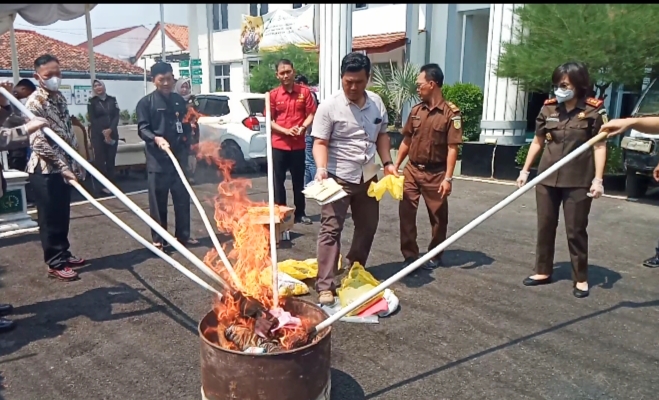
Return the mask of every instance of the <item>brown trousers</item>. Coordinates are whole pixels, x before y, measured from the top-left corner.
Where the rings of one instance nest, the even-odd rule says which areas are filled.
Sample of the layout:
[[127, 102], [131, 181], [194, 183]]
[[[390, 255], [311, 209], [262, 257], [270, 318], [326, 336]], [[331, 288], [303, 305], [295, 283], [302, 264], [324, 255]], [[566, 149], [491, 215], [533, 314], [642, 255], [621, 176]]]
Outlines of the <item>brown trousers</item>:
[[[438, 191], [445, 175], [445, 171], [422, 171], [408, 162], [404, 170], [404, 185], [403, 198], [399, 205], [400, 233], [401, 252], [404, 258], [419, 257], [419, 248], [417, 242], [417, 231], [416, 220], [420, 197], [422, 196], [426, 205], [432, 229], [432, 238], [428, 248], [430, 251], [446, 240], [448, 221], [448, 198], [442, 199]], [[435, 258], [441, 258], [441, 253]]]
[[560, 188], [538, 184], [536, 188], [537, 218], [538, 230], [536, 253], [536, 274], [551, 275], [553, 271], [556, 231], [559, 218], [559, 209], [562, 203], [563, 208], [568, 245], [572, 267], [572, 278], [574, 282], [587, 282], [588, 262], [588, 238], [587, 229], [589, 213], [591, 208], [592, 198], [587, 196], [588, 188]]
[[348, 210], [350, 207], [354, 224], [353, 240], [346, 258], [350, 265], [356, 261], [365, 266], [370, 252], [379, 221], [379, 204], [376, 199], [367, 195], [368, 189], [371, 182], [377, 181], [377, 177], [363, 183], [357, 184], [350, 183], [333, 176], [333, 177], [343, 188], [347, 192], [348, 196], [321, 207], [321, 224], [317, 244], [317, 255], [319, 270], [316, 282], [316, 291], [330, 290], [335, 291], [335, 284], [334, 279], [340, 257], [341, 241], [341, 236]]

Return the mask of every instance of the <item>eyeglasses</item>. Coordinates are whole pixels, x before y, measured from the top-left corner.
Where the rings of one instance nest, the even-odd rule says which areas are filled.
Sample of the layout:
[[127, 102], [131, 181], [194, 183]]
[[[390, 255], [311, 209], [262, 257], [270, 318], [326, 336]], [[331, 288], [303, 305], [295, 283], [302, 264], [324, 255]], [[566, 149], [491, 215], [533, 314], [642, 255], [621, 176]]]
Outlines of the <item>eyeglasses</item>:
[[560, 89], [564, 90], [568, 90], [572, 89], [572, 86], [570, 84], [564, 83], [562, 83], [557, 86], [558, 85], [553, 85], [553, 89], [555, 90], [560, 88]]

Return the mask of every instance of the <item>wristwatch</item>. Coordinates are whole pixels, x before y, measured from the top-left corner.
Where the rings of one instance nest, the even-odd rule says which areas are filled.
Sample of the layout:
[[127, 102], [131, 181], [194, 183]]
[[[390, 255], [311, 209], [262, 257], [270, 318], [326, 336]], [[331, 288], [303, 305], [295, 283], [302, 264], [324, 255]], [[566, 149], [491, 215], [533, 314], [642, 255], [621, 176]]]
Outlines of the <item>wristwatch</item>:
[[389, 165], [393, 165], [393, 162], [392, 161], [388, 161], [383, 163], [383, 167], [387, 167]]
[[452, 183], [452, 182], [454, 178], [452, 177], [447, 177], [449, 178], [444, 178], [444, 181], [451, 183]]

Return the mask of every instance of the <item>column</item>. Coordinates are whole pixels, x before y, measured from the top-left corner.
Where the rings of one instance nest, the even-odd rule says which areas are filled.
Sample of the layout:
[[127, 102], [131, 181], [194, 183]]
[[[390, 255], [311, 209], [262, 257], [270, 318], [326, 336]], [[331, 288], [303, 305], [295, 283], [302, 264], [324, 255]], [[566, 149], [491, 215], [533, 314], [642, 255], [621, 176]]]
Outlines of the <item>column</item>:
[[316, 4], [315, 6], [320, 8], [319, 15], [320, 24], [319, 35], [320, 61], [319, 76], [319, 99], [321, 102], [337, 91], [341, 89], [340, 66], [343, 58], [352, 51], [352, 4]]
[[[416, 65], [420, 67], [425, 63], [425, 55], [421, 45], [421, 38], [419, 32], [419, 23], [420, 15], [419, 4], [408, 4], [406, 6], [406, 34], [407, 44], [405, 50], [405, 62]], [[411, 108], [414, 104], [407, 103], [403, 105], [402, 114], [402, 123], [405, 124], [409, 115]]]
[[485, 142], [509, 145], [515, 145], [524, 144], [527, 124], [526, 119], [526, 113], [528, 104], [526, 95], [513, 80], [496, 76], [495, 72], [502, 49], [502, 43], [508, 42], [514, 39], [514, 33], [518, 22], [513, 12], [514, 8], [523, 4], [491, 4], [490, 11], [484, 96], [483, 113], [481, 128], [480, 142]]
[[[194, 3], [190, 3], [188, 6], [188, 30], [189, 44], [188, 46], [190, 59], [200, 59], [199, 36], [199, 28], [197, 14], [198, 4]], [[201, 85], [195, 84], [191, 84], [191, 93], [196, 94], [200, 94], [201, 90]], [[204, 64], [209, 65], [208, 60], [202, 60], [202, 67]], [[203, 83], [203, 76], [202, 77], [202, 85]], [[201, 73], [203, 74], [203, 68]]]
[[[7, 182], [7, 191], [0, 200], [0, 238], [20, 234], [37, 225], [27, 213], [27, 204], [25, 192], [25, 187], [27, 183], [28, 174], [24, 172], [15, 170], [9, 170], [7, 156], [7, 152], [2, 152], [2, 158], [3, 174]], [[18, 60], [16, 51], [12, 51], [12, 68], [15, 81], [18, 74]], [[12, 24], [10, 31], [10, 43], [12, 50], [16, 49], [15, 37]]]

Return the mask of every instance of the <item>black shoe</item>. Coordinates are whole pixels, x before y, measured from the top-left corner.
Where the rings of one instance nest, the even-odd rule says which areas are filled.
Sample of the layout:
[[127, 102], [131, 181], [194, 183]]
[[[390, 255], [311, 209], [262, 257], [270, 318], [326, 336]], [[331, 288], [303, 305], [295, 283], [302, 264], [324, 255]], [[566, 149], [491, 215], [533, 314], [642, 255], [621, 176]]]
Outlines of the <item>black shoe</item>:
[[3, 333], [8, 332], [14, 329], [16, 325], [14, 321], [4, 318], [0, 318], [0, 333]]
[[305, 225], [311, 225], [312, 223], [311, 219], [309, 217], [305, 216], [301, 216], [299, 217], [295, 217], [294, 223], [301, 223]]
[[585, 290], [585, 291], [579, 289], [575, 287], [573, 290], [573, 295], [577, 298], [584, 298], [589, 296], [589, 290]]
[[0, 304], [0, 317], [3, 317], [9, 315], [13, 312], [13, 306], [9, 304]]
[[443, 265], [443, 264], [441, 259], [431, 259], [420, 267], [422, 269], [431, 271]]
[[643, 266], [650, 268], [658, 268], [659, 266], [659, 249], [657, 249], [657, 253], [654, 256], [643, 261]]
[[530, 277], [526, 277], [528, 278], [524, 279], [523, 284], [525, 286], [537, 286], [544, 285], [552, 283], [552, 278], [550, 277], [543, 279], [533, 279]]
[[413, 263], [418, 260], [418, 257], [406, 257], [402, 265], [402, 268], [406, 268], [407, 267]]

